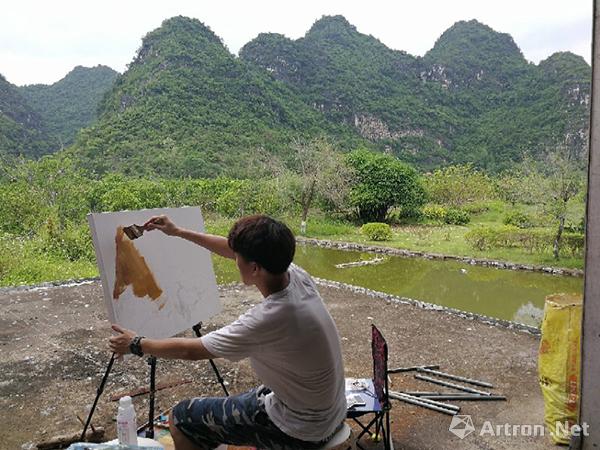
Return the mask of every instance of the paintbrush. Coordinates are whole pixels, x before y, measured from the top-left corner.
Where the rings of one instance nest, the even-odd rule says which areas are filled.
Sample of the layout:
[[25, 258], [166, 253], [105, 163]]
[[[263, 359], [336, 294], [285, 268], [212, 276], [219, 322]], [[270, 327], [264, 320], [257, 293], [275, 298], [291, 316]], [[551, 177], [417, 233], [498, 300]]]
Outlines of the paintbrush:
[[141, 237], [146, 229], [143, 225], [132, 224], [132, 225], [123, 228], [124, 233], [127, 235], [130, 240], [133, 240], [138, 238]]
[[132, 225], [123, 228], [124, 233], [127, 235], [130, 240], [137, 239], [143, 235], [144, 231], [148, 231], [149, 230], [145, 227], [150, 224], [163, 224], [164, 220], [160, 217], [155, 217], [147, 222], [143, 225], [132, 224]]

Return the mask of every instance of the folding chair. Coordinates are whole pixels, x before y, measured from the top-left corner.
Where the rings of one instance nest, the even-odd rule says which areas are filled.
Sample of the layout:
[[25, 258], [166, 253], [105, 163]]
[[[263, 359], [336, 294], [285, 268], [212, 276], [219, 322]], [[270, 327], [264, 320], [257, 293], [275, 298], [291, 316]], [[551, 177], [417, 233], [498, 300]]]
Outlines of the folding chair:
[[[391, 440], [389, 412], [391, 408], [391, 404], [388, 392], [388, 349], [385, 339], [375, 325], [372, 326], [373, 388], [375, 392], [366, 392], [365, 395], [370, 394], [374, 396], [374, 401], [369, 402], [363, 407], [359, 407], [348, 410], [347, 418], [354, 420], [360, 427], [361, 431], [358, 435], [355, 442], [357, 447], [364, 450], [359, 441], [362, 436], [368, 433], [372, 433], [371, 428], [375, 428], [374, 436], [378, 439], [381, 434], [385, 450], [393, 450], [393, 445]], [[365, 425], [359, 419], [360, 417], [372, 414], [375, 416]]]

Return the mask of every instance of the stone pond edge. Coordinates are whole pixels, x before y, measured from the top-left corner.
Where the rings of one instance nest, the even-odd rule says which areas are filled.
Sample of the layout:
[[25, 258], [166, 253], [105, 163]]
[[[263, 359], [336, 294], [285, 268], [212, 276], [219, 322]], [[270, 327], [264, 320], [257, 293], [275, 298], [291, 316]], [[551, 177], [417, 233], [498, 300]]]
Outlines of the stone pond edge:
[[340, 241], [298, 237], [297, 242], [302, 244], [306, 244], [324, 248], [328, 248], [352, 251], [359, 251], [405, 257], [421, 258], [435, 260], [442, 260], [462, 262], [471, 265], [476, 265], [490, 267], [507, 270], [518, 270], [540, 272], [556, 275], [563, 275], [577, 277], [583, 277], [584, 271], [580, 269], [573, 269], [524, 264], [468, 257], [431, 253], [395, 248]]

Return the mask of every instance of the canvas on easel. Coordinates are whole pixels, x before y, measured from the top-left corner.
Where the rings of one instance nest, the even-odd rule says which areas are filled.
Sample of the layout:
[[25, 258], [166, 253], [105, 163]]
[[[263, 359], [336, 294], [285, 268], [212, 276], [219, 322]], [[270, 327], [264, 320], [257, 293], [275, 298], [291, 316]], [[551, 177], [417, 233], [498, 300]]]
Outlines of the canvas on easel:
[[130, 240], [122, 228], [134, 224], [143, 224], [153, 216], [166, 214], [177, 226], [200, 232], [205, 230], [201, 210], [196, 207], [186, 207], [105, 213], [92, 213], [88, 217], [98, 263], [109, 320], [146, 337], [157, 338], [169, 337], [188, 329], [220, 312], [221, 308], [210, 252], [202, 247], [180, 238], [168, 236], [157, 230], [145, 233], [138, 239]]

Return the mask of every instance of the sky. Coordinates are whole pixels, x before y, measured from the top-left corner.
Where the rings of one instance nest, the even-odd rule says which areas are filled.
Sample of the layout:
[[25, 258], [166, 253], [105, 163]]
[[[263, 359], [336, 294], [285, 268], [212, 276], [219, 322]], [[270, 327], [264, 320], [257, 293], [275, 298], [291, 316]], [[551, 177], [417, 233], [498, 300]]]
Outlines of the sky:
[[342, 15], [362, 33], [374, 36], [390, 48], [421, 56], [430, 49], [440, 35], [457, 21], [476, 19], [497, 31], [510, 34], [521, 49], [526, 59], [536, 64], [557, 51], [570, 51], [583, 57], [590, 64], [593, 0], [453, 0], [387, 0], [319, 0], [288, 1], [282, 0], [145, 0], [104, 0], [100, 1], [68, 0], [7, 0], [0, 17], [0, 73], [10, 82], [17, 85], [41, 83], [50, 85], [62, 78], [77, 65], [91, 67], [102, 63], [122, 73], [132, 60], [145, 34], [160, 26], [163, 20], [178, 15], [197, 18], [217, 34], [232, 53], [237, 54], [241, 47], [262, 32], [277, 32], [294, 39], [304, 36], [314, 22], [324, 15]]

